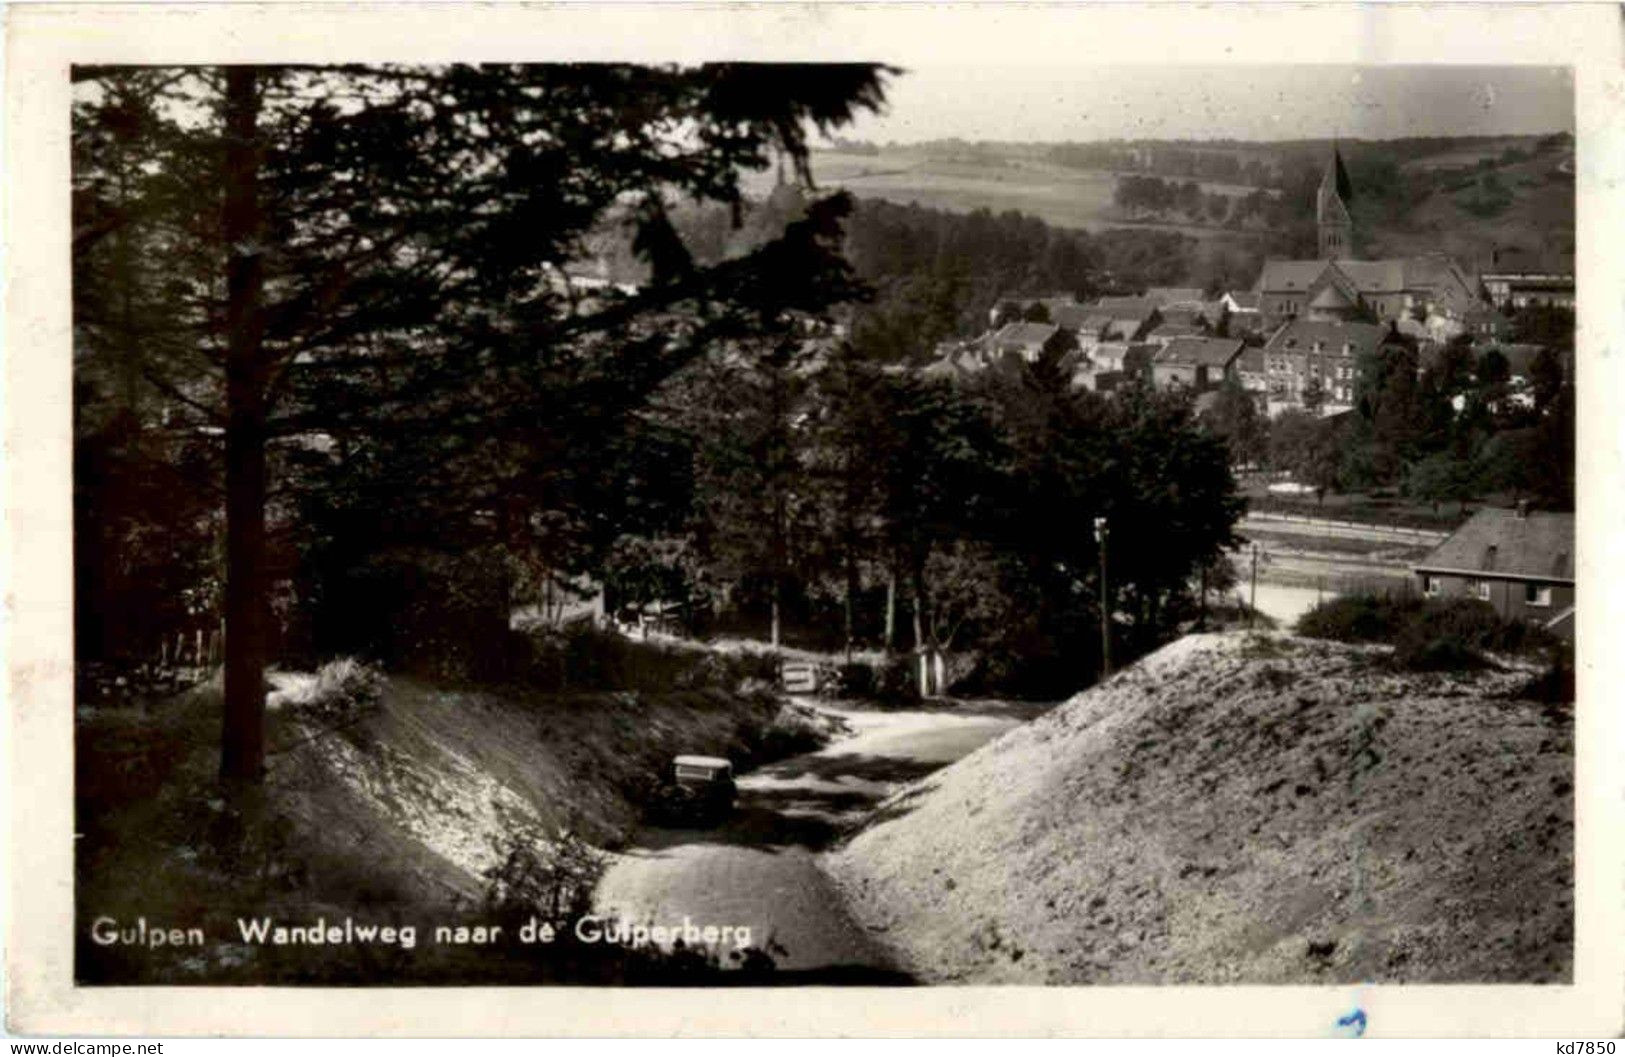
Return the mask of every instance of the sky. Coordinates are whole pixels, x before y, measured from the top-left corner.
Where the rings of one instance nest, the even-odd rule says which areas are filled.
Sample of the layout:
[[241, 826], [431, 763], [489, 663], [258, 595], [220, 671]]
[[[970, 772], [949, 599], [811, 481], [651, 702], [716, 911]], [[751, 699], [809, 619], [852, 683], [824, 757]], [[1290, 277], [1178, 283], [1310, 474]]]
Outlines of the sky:
[[1568, 68], [1545, 66], [1118, 66], [1003, 64], [921, 65], [895, 78], [888, 92], [888, 114], [860, 119], [845, 136], [879, 142], [942, 139], [1057, 142], [1114, 139], [1209, 139], [1275, 140], [1331, 137], [1381, 139], [1404, 137], [1545, 133], [1574, 130], [1573, 80]]

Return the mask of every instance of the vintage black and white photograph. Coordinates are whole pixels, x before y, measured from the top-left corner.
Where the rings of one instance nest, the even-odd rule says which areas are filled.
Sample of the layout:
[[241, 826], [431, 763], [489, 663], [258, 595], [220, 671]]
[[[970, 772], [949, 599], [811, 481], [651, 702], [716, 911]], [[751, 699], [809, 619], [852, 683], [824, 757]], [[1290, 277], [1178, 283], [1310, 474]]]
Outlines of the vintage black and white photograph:
[[1558, 65], [936, 65], [886, 60], [867, 62], [612, 62], [74, 66], [72, 70], [73, 978], [77, 985], [588, 985], [621, 986], [1572, 983], [1575, 974], [1576, 122], [1573, 70]]

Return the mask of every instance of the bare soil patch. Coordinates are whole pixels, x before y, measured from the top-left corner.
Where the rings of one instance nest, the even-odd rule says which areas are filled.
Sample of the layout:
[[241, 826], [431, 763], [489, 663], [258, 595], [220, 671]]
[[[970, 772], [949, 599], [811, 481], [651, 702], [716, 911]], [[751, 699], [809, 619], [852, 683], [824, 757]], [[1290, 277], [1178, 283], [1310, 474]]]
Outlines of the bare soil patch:
[[1380, 665], [1380, 648], [1313, 642], [1285, 635], [1191, 635], [882, 803], [873, 822], [828, 860], [859, 921], [885, 939], [919, 978], [941, 982], [1112, 983], [1249, 983], [1562, 981], [1572, 972], [1572, 710], [1517, 698], [1531, 672], [1510, 667], [1467, 674], [1398, 674]]

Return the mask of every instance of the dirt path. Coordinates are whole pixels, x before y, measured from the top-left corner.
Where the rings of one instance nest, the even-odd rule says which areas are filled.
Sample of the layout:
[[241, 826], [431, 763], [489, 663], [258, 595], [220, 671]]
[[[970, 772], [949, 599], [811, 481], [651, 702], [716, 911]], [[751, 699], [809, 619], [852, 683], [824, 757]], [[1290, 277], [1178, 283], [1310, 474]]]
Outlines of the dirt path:
[[853, 982], [900, 980], [884, 951], [851, 919], [818, 863], [818, 852], [897, 787], [954, 761], [1042, 711], [1046, 707], [994, 702], [957, 702], [934, 709], [888, 712], [819, 705], [846, 718], [856, 733], [817, 752], [779, 762], [740, 779], [738, 809], [728, 824], [711, 830], [645, 828], [617, 858], [599, 886], [599, 912], [635, 922], [680, 925], [685, 915], [696, 925], [749, 927], [752, 945], [771, 949], [779, 970]]

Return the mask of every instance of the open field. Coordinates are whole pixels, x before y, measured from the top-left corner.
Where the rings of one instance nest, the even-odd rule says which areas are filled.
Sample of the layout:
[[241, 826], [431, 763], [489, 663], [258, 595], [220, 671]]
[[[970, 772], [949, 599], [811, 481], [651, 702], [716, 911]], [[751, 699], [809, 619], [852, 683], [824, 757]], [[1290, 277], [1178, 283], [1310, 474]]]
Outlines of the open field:
[[[1201, 238], [1246, 239], [1258, 234], [1208, 225], [1139, 221], [1120, 217], [1113, 202], [1118, 173], [1077, 170], [1038, 159], [1014, 157], [950, 158], [914, 150], [884, 150], [875, 156], [831, 151], [814, 151], [811, 163], [814, 179], [822, 186], [844, 188], [857, 196], [963, 212], [984, 208], [996, 213], [1016, 209], [1058, 226], [1078, 228], [1141, 228], [1176, 231]], [[752, 174], [746, 181], [747, 193], [758, 196], [767, 194], [777, 177], [773, 172]], [[1203, 191], [1240, 197], [1253, 189], [1231, 184], [1202, 183]]]

